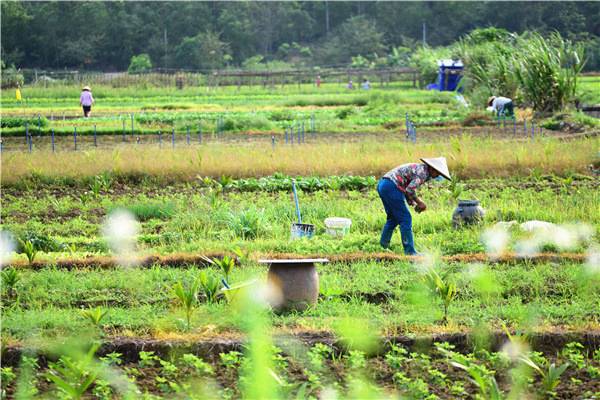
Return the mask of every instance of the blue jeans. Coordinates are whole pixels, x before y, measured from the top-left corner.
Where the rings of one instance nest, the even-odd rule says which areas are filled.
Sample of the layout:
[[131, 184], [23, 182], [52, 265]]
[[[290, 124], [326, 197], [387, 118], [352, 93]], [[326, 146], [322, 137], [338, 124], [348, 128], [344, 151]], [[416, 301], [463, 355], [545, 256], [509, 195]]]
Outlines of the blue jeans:
[[413, 255], [417, 254], [414, 245], [412, 226], [412, 217], [407, 205], [404, 193], [398, 189], [391, 180], [382, 178], [379, 182], [377, 190], [384, 206], [387, 217], [387, 221], [383, 228], [380, 241], [381, 247], [388, 248], [395, 228], [399, 225], [401, 234], [404, 251], [405, 255]]

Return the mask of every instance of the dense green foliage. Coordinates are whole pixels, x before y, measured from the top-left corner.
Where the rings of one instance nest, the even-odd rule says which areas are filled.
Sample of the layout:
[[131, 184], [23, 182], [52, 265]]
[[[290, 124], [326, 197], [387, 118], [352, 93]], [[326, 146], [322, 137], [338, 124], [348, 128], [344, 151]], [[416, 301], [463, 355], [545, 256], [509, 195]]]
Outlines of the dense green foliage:
[[[569, 39], [585, 40], [594, 57], [592, 65], [598, 65], [598, 37], [600, 33], [600, 4], [596, 2], [518, 2], [508, 6], [502, 2], [471, 2], [468, 6], [451, 2], [292, 2], [155, 2], [147, 3], [125, 2], [2, 2], [2, 49], [4, 62], [21, 66], [49, 68], [126, 69], [133, 55], [148, 53], [154, 67], [214, 68], [230, 64], [237, 65], [258, 54], [269, 60], [275, 59], [321, 65], [351, 62], [351, 58], [360, 55], [372, 60], [397, 46], [414, 48], [422, 37], [422, 24], [426, 23], [427, 43], [434, 46], [446, 45], [476, 27], [495, 26], [515, 32], [534, 30], [544, 33], [556, 30]], [[197, 58], [200, 51], [205, 57]]]
[[128, 69], [128, 73], [132, 74], [137, 73], [145, 72], [152, 68], [152, 64], [149, 55], [144, 53], [138, 55], [132, 56]]

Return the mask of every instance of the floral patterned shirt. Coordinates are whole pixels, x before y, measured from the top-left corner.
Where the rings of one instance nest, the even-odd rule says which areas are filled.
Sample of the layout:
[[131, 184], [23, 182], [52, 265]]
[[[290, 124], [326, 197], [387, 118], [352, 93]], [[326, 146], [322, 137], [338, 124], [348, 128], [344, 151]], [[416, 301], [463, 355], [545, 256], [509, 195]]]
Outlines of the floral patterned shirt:
[[414, 203], [417, 196], [416, 193], [416, 189], [431, 178], [428, 171], [427, 165], [425, 164], [410, 163], [401, 165], [393, 169], [385, 174], [384, 177], [393, 181], [396, 185], [405, 195], [409, 204]]

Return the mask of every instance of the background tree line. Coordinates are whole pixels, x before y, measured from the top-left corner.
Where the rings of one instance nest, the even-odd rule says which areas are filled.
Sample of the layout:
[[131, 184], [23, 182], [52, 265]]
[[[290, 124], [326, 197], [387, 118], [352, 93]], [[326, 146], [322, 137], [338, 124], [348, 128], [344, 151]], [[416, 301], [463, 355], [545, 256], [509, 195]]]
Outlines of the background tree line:
[[207, 69], [242, 66], [259, 68], [267, 63], [285, 63], [300, 66], [326, 66], [373, 63], [383, 59], [389, 64], [401, 65], [407, 62], [409, 54], [422, 43], [423, 22], [426, 26], [427, 44], [431, 46], [448, 45], [474, 28], [494, 26], [518, 33], [528, 30], [536, 30], [544, 35], [557, 30], [564, 38], [585, 43], [588, 60], [586, 69], [600, 69], [600, 2], [325, 2], [10, 2], [1, 2], [2, 61], [19, 67], [58, 68], [73, 68], [95, 70], [126, 70], [135, 55], [149, 55], [137, 59], [135, 69], [150, 64], [154, 67], [171, 68]]

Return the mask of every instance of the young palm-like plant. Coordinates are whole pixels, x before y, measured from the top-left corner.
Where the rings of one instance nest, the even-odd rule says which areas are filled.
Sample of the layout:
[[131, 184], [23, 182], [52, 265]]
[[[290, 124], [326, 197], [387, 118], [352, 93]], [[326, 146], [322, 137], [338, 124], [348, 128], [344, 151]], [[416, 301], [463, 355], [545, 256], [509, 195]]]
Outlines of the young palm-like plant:
[[37, 250], [35, 244], [30, 240], [23, 241], [22, 239], [18, 239], [20, 244], [22, 248], [22, 252], [26, 255], [30, 266], [31, 266], [37, 254]]
[[199, 277], [199, 281], [202, 288], [205, 296], [207, 300], [207, 302], [212, 303], [216, 303], [217, 299], [220, 289], [220, 283], [218, 279], [207, 271], [201, 271]]
[[444, 311], [443, 323], [446, 324], [448, 321], [448, 309], [452, 301], [455, 299], [458, 292], [457, 288], [454, 282], [449, 281], [446, 276], [439, 274], [434, 268], [430, 268], [424, 276], [424, 280], [430, 290], [434, 295], [442, 300]]
[[212, 259], [203, 255], [202, 258], [210, 264], [215, 266], [219, 268], [222, 272], [224, 276], [227, 283], [229, 283], [229, 276], [231, 271], [235, 265], [235, 258], [226, 255], [221, 259]]
[[8, 299], [15, 299], [17, 292], [16, 287], [20, 279], [20, 276], [18, 272], [15, 268], [8, 268], [1, 272], [2, 281], [2, 285], [6, 290]]
[[186, 322], [187, 330], [190, 330], [191, 324], [191, 317], [193, 310], [197, 303], [198, 283], [196, 282], [186, 288], [180, 281], [173, 286], [173, 293], [177, 299], [184, 310], [186, 315]]
[[463, 370], [469, 374], [471, 381], [475, 384], [479, 391], [479, 398], [493, 400], [503, 400], [503, 395], [494, 376], [493, 371], [488, 370], [484, 365], [480, 365], [474, 362], [466, 356], [444, 348], [437, 346], [437, 350], [439, 351], [447, 357], [450, 365]]
[[97, 327], [101, 327], [101, 323], [104, 318], [108, 313], [108, 310], [102, 309], [101, 307], [97, 307], [95, 308], [91, 308], [84, 310], [81, 311], [82, 316], [88, 320], [92, 323]]
[[569, 363], [565, 363], [557, 367], [555, 363], [551, 363], [545, 369], [543, 365], [540, 365], [526, 355], [522, 355], [520, 358], [521, 361], [528, 366], [538, 373], [542, 379], [542, 388], [545, 394], [550, 395], [554, 394], [554, 390], [560, 382], [560, 378], [561, 376], [569, 366]]
[[72, 399], [80, 399], [97, 379], [99, 373], [98, 369], [94, 367], [94, 356], [99, 346], [97, 343], [91, 347], [88, 352], [79, 359], [73, 360], [69, 357], [65, 356], [61, 357], [57, 363], [50, 365], [49, 370], [44, 376], [56, 385], [58, 389], [64, 392]]

